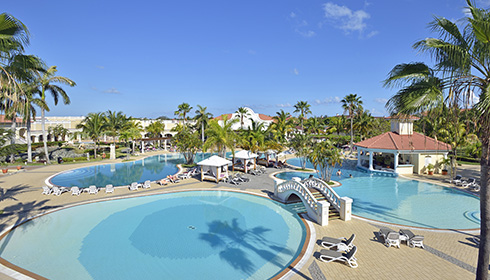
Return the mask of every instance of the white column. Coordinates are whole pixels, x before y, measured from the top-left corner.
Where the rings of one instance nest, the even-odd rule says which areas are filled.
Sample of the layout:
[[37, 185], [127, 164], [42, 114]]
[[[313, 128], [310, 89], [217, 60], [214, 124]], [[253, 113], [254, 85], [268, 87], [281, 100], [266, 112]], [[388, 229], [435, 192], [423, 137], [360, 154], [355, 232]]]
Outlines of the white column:
[[361, 151], [365, 151], [364, 150], [360, 150], [359, 148], [357, 155], [357, 166], [360, 167], [361, 165]]
[[328, 225], [329, 219], [329, 211], [330, 203], [326, 201], [318, 201], [317, 204], [317, 211], [316, 216], [317, 214], [317, 218], [316, 220], [319, 225], [324, 226]]
[[351, 212], [353, 200], [351, 198], [347, 197], [341, 197], [340, 200], [340, 216], [341, 220], [346, 221], [352, 220], [351, 219]]
[[164, 150], [167, 151], [167, 139], [165, 139], [164, 142]]
[[110, 146], [110, 159], [112, 160], [116, 159], [116, 151], [115, 146], [116, 145], [112, 144]]
[[144, 141], [141, 141], [141, 153], [144, 153], [144, 149], [145, 145]]
[[369, 170], [373, 170], [373, 152], [371, 149], [369, 152]]
[[394, 155], [394, 167], [395, 173], [398, 172], [396, 171], [398, 166], [398, 162], [399, 152], [395, 152]]

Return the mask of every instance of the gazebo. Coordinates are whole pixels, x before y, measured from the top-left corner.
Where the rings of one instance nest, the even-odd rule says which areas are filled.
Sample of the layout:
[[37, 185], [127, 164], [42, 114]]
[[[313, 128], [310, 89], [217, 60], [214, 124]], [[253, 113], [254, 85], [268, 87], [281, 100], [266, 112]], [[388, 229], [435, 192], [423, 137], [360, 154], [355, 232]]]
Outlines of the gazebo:
[[258, 152], [259, 158], [258, 156], [257, 163], [258, 164], [263, 165], [268, 167], [274, 165], [274, 162], [271, 161], [271, 159], [276, 159], [277, 157], [276, 152], [272, 150], [268, 150], [266, 151], [262, 151]]
[[257, 169], [256, 168], [256, 160], [255, 160], [258, 156], [258, 155], [249, 151], [243, 150], [240, 151], [235, 153], [234, 155], [233, 168], [233, 172], [236, 168], [236, 170], [240, 170], [245, 172], [246, 173], [251, 169], [248, 165], [254, 164], [253, 165], [253, 169]]
[[365, 140], [354, 144], [358, 151], [358, 160], [357, 167], [371, 171], [390, 172], [400, 174], [420, 174], [426, 171], [429, 164], [433, 164], [436, 170], [442, 169], [439, 162], [446, 157], [451, 149], [451, 145], [438, 141], [435, 139], [413, 131], [413, 121], [419, 118], [412, 116], [404, 116], [398, 117], [391, 117], [391, 131]]
[[232, 163], [232, 162], [216, 155], [210, 157], [197, 163], [197, 165], [201, 166], [201, 181], [205, 180], [209, 180], [214, 181], [218, 183], [221, 180], [228, 178], [228, 165]]

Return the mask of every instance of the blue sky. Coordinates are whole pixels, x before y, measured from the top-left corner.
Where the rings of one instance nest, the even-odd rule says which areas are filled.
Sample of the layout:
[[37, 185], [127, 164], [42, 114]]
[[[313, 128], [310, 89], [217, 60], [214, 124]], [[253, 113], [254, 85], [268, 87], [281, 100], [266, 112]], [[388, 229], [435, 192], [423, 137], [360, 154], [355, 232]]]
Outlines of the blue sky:
[[[66, 89], [72, 101], [71, 105], [52, 106], [48, 116], [78, 116], [109, 110], [121, 111], [131, 116], [152, 118], [164, 115], [171, 117], [179, 104], [186, 102], [195, 108], [197, 104], [207, 107], [215, 116], [236, 111], [238, 107], [247, 106], [258, 112], [273, 116], [281, 109], [292, 113], [294, 104], [300, 100], [309, 101], [313, 115], [334, 115], [343, 112], [339, 101], [348, 94], [354, 93], [361, 96], [365, 107], [376, 116], [386, 115], [384, 105], [395, 91], [382, 88], [382, 81], [396, 64], [415, 61], [430, 62], [430, 58], [411, 49], [414, 42], [435, 35], [426, 27], [435, 14], [454, 20], [464, 18], [465, 0], [431, 1], [419, 0], [375, 1], [341, 0], [329, 1], [304, 0], [262, 1], [255, 0], [239, 1], [101, 1], [19, 0], [2, 3], [3, 11], [11, 14], [26, 24], [32, 34], [27, 53], [38, 55], [49, 65], [57, 65], [60, 75], [73, 79], [78, 86]], [[488, 8], [490, 1], [477, 1], [477, 6]]]

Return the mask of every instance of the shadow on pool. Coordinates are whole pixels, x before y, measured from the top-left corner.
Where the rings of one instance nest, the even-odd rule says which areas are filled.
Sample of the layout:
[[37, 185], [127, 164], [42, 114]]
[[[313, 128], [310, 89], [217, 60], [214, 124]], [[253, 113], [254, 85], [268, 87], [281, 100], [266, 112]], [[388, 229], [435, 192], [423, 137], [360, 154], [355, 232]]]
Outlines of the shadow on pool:
[[294, 252], [267, 240], [264, 236], [270, 229], [260, 226], [249, 229], [243, 229], [238, 223], [236, 218], [230, 222], [226, 221], [215, 220], [207, 224], [209, 232], [200, 234], [199, 238], [207, 242], [212, 247], [220, 250], [219, 254], [220, 258], [236, 269], [248, 274], [253, 274], [256, 269], [249, 256], [249, 252], [254, 253], [264, 260], [271, 263], [280, 268], [284, 268], [284, 260], [276, 254], [281, 252], [292, 256]]

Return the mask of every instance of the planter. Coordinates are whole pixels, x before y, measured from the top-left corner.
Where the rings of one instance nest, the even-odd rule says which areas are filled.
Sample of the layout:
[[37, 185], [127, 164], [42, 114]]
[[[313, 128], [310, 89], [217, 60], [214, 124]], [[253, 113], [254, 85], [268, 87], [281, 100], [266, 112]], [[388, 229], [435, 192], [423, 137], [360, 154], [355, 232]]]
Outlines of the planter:
[[433, 171], [428, 171], [428, 175], [433, 175]]
[[442, 175], [447, 175], [448, 173], [448, 171], [446, 170], [442, 170]]
[[22, 166], [20, 166], [20, 165], [16, 167], [18, 169], [16, 170], [21, 170]]
[[5, 175], [8, 171], [8, 168], [2, 168], [3, 175], [4, 173]]

